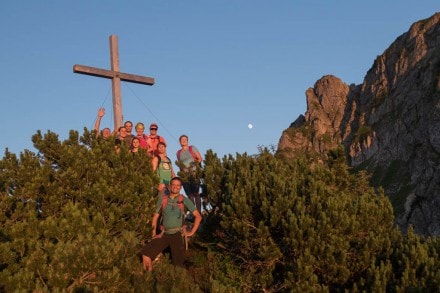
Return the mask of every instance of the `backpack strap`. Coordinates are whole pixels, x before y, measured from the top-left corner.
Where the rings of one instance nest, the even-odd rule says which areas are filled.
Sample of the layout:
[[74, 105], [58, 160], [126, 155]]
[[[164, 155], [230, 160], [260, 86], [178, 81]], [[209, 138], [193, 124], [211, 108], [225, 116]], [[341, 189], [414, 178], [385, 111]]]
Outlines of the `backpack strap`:
[[190, 145], [189, 147], [189, 151], [192, 156], [195, 162], [196, 160], [197, 162], [197, 158], [196, 155], [193, 150], [193, 146]]
[[[193, 147], [191, 144], [188, 148], [191, 155], [194, 161], [197, 161], [197, 158], [195, 152], [193, 151]], [[177, 152], [177, 156], [178, 160], [180, 160], [180, 156], [182, 149], [179, 149]]]
[[[166, 159], [169, 161], [164, 163], [169, 163], [171, 166], [172, 167], [171, 163], [172, 165], [172, 163], [171, 159], [167, 156], [166, 155]], [[155, 155], [158, 159], [158, 167], [161, 162], [161, 159], [160, 155]]]
[[179, 207], [181, 211], [182, 215], [183, 219], [185, 214], [184, 209], [184, 204], [183, 202], [184, 198], [182, 194], [179, 194], [179, 195], [178, 199], [177, 204]]
[[[184, 204], [183, 199], [184, 201], [184, 196], [181, 194], [180, 193], [178, 197], [177, 204], [178, 206], [181, 211], [182, 217], [184, 219], [185, 212], [184, 211]], [[168, 195], [163, 195], [162, 199], [162, 203], [161, 210], [163, 216], [163, 213], [164, 209], [168, 202]]]

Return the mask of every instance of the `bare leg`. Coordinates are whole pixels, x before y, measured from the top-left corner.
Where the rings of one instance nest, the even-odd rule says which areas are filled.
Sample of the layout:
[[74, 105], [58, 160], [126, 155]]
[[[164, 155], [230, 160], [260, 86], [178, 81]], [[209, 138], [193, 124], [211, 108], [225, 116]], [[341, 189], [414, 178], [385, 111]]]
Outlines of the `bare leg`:
[[153, 268], [152, 266], [152, 262], [151, 258], [147, 257], [149, 256], [142, 255], [142, 259], [143, 265], [144, 270], [151, 272]]

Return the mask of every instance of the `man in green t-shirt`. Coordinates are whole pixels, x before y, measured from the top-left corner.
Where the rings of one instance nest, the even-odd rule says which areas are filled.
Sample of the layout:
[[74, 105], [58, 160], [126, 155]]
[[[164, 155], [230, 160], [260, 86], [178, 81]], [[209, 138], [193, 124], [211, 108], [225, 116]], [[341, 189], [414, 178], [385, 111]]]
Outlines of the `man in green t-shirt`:
[[[155, 213], [152, 222], [152, 240], [141, 251], [144, 270], [153, 271], [152, 260], [167, 247], [170, 247], [173, 265], [183, 266], [185, 258], [185, 248], [182, 236], [190, 237], [195, 234], [200, 224], [202, 217], [192, 202], [187, 197], [183, 197], [180, 193], [182, 186], [182, 180], [178, 177], [173, 177], [170, 183], [170, 194], [159, 197], [157, 204]], [[185, 215], [183, 211], [182, 204], [194, 215], [194, 224], [191, 230], [182, 229], [184, 221]], [[162, 223], [164, 228], [161, 234], [156, 234], [160, 213], [162, 213]], [[163, 200], [167, 202], [163, 206]]]

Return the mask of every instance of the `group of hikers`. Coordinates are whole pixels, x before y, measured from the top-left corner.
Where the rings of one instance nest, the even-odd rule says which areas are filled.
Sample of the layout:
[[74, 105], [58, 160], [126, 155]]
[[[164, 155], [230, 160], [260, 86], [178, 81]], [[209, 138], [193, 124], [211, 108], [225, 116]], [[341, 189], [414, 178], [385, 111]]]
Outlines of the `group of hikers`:
[[[171, 160], [167, 155], [166, 140], [158, 134], [158, 127], [157, 123], [150, 123], [150, 135], [144, 134], [145, 127], [141, 121], [135, 125], [135, 134], [132, 134], [133, 125], [132, 121], [126, 121], [123, 125], [113, 132], [109, 128], [105, 128], [100, 131], [100, 124], [105, 112], [105, 108], [98, 108], [98, 115], [94, 127], [97, 136], [104, 140], [111, 138], [115, 140], [115, 148], [119, 153], [121, 144], [126, 144], [130, 152], [137, 153], [142, 148], [151, 158], [152, 169], [159, 179], [157, 202], [152, 222], [152, 239], [141, 249], [143, 268], [148, 271], [153, 270], [153, 260], [169, 246], [173, 265], [183, 266], [185, 258], [185, 241], [196, 232], [202, 219], [201, 210], [202, 206], [200, 192], [200, 180], [196, 174], [200, 168], [203, 159], [197, 148], [189, 144], [187, 135], [180, 135], [179, 142], [181, 147], [176, 154], [178, 166], [185, 176], [177, 177], [173, 169]], [[185, 224], [186, 214], [185, 210], [189, 211], [193, 222], [188, 228]], [[186, 197], [181, 194], [181, 187], [185, 190]]]

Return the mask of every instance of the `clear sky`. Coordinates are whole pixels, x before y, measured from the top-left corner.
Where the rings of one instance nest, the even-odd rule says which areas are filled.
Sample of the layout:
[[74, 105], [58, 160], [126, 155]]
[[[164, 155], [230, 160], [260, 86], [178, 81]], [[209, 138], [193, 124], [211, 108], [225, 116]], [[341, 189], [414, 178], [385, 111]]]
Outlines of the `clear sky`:
[[258, 0], [154, 1], [86, 0], [64, 1], [60, 0], [32, 1], [2, 1], [0, 8], [0, 85], [1, 91], [0, 124], [2, 157], [6, 148], [17, 154], [26, 149], [35, 151], [30, 137], [39, 129], [45, 134], [49, 129], [65, 139], [72, 128], [81, 132], [84, 127], [92, 129], [100, 106], [108, 111], [100, 126], [113, 128], [111, 80], [73, 73], [74, 64], [110, 69], [109, 35], [114, 34], [119, 37], [120, 71], [156, 78], [154, 87], [122, 82], [122, 99], [124, 119], [148, 124], [155, 122], [159, 123], [159, 134], [168, 139], [168, 155], [173, 159], [178, 148], [178, 137], [184, 133], [203, 154], [210, 148], [221, 157], [226, 154], [257, 153], [257, 146], [277, 145], [282, 132], [301, 114], [306, 112], [305, 91], [324, 75], [333, 74], [348, 84], [360, 84], [376, 58], [399, 36], [407, 31], [413, 22], [429, 17], [440, 10], [440, 2], [436, 0], [374, 0], [366, 1], [342, 0], [262, 1]]

